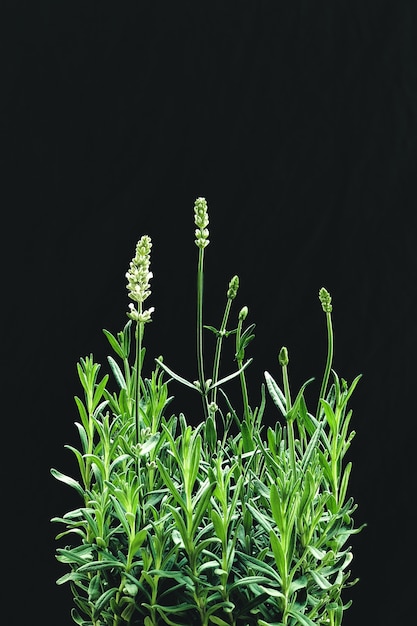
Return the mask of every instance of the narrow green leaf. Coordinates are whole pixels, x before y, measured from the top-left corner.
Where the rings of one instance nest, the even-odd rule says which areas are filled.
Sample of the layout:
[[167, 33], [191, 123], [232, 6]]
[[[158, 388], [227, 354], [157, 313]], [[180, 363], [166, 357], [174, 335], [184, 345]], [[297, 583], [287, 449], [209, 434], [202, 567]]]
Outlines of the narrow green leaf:
[[323, 576], [318, 572], [310, 569], [310, 573], [312, 577], [321, 589], [326, 590], [331, 588], [332, 584]]
[[209, 446], [209, 450], [214, 451], [216, 446], [217, 438], [216, 425], [215, 421], [210, 414], [205, 421], [205, 431], [204, 429], [205, 440]]
[[289, 593], [290, 595], [296, 591], [300, 590], [298, 589], [306, 588], [308, 583], [308, 580], [306, 576], [301, 576], [301, 577], [297, 579], [292, 581], [289, 587]]
[[118, 356], [122, 359], [125, 357], [124, 353], [119, 343], [112, 333], [105, 329], [103, 329], [103, 332], [107, 338], [112, 348], [117, 355]]
[[89, 622], [87, 622], [79, 615], [78, 611], [74, 608], [72, 608], [71, 611], [71, 616], [73, 621], [80, 626], [88, 626]]
[[193, 389], [201, 392], [197, 386], [174, 372], [160, 360], [159, 359], [155, 359], [156, 363], [167, 373], [174, 379], [186, 386], [187, 386]]
[[96, 615], [99, 615], [101, 610], [109, 603], [110, 599], [111, 598], [115, 596], [118, 590], [117, 588], [112, 588], [105, 591], [95, 603], [94, 608]]
[[[302, 472], [306, 472], [312, 456], [314, 451], [316, 450], [319, 439], [322, 433], [323, 426], [323, 422], [320, 422], [318, 426], [311, 437], [310, 441], [304, 453], [302, 461]], [[324, 456], [323, 459], [325, 461]]]
[[88, 440], [86, 431], [83, 425], [78, 422], [75, 422], [75, 425], [78, 431], [81, 443], [82, 448], [84, 452], [87, 452], [88, 448]]
[[93, 408], [94, 410], [103, 395], [104, 391], [105, 388], [109, 378], [110, 377], [107, 373], [96, 387], [94, 392], [93, 401]]
[[129, 537], [130, 531], [130, 526], [127, 520], [125, 512], [122, 506], [119, 501], [115, 496], [111, 494], [110, 497], [113, 503], [115, 510], [116, 515], [122, 526], [127, 536], [128, 535]]
[[184, 547], [188, 552], [188, 547], [193, 538], [188, 536], [187, 529], [184, 521], [182, 517], [179, 512], [179, 510], [172, 506], [168, 504], [166, 506], [170, 511], [174, 519], [176, 525], [176, 529], [181, 537]]
[[337, 426], [336, 417], [332, 407], [326, 399], [320, 398], [320, 403], [324, 410], [326, 418], [333, 436], [337, 436]]
[[260, 589], [268, 595], [277, 598], [281, 598], [285, 597], [283, 593], [277, 589], [264, 586], [265, 585], [259, 585]]
[[92, 577], [88, 586], [88, 598], [89, 602], [93, 602], [99, 598], [100, 596], [100, 584], [101, 578], [100, 574], [96, 574], [96, 575]]
[[113, 357], [109, 356], [107, 358], [112, 371], [117, 383], [119, 387], [126, 390], [127, 388], [126, 382], [121, 370], [119, 366]]
[[276, 485], [272, 483], [270, 491], [270, 497], [271, 509], [274, 520], [278, 527], [281, 533], [285, 532], [286, 521], [284, 517], [284, 513], [281, 502]]
[[270, 532], [270, 541], [276, 564], [281, 577], [285, 582], [287, 574], [287, 569], [286, 556], [284, 551], [280, 540], [272, 529]]
[[148, 437], [148, 439], [143, 443], [138, 445], [138, 454], [140, 457], [144, 456], [154, 449], [158, 442], [160, 437], [160, 433], [156, 432]]
[[81, 486], [79, 482], [68, 476], [63, 474], [57, 470], [53, 468], [52, 467], [50, 471], [53, 477], [74, 488], [80, 495], [84, 496], [84, 490]]
[[211, 518], [213, 523], [214, 529], [217, 536], [223, 543], [226, 541], [226, 530], [222, 519], [218, 513], [215, 509], [213, 509], [211, 514]]
[[159, 470], [161, 474], [166, 486], [169, 490], [170, 493], [183, 510], [186, 511], [186, 505], [178, 489], [177, 489], [168, 472], [158, 457], [156, 461]]
[[245, 364], [239, 369], [235, 372], [223, 378], [210, 386], [209, 389], [214, 389], [212, 388], [218, 387], [231, 380], [238, 376], [242, 372], [250, 365], [253, 360], [253, 358], [247, 360]]
[[316, 622], [314, 622], [309, 618], [298, 610], [291, 608], [289, 608], [288, 613], [297, 620], [298, 620], [298, 626], [316, 626]]
[[243, 448], [244, 452], [250, 452], [254, 450], [256, 446], [254, 442], [248, 425], [246, 420], [243, 420], [241, 424], [241, 431], [243, 443]]
[[210, 499], [216, 487], [216, 484], [205, 481], [200, 488], [193, 500], [194, 511], [193, 514], [192, 533], [195, 533], [204, 516], [207, 512]]
[[74, 396], [74, 399], [78, 409], [83, 427], [88, 433], [89, 429], [89, 420], [86, 408], [82, 401], [78, 396]]
[[362, 373], [355, 378], [346, 392], [342, 396], [343, 400], [342, 405], [342, 407], [346, 406], [347, 403], [352, 394], [361, 378], [362, 378]]
[[124, 564], [119, 561], [114, 559], [110, 560], [96, 561], [89, 563], [87, 563], [79, 567], [78, 571], [83, 572], [87, 572], [99, 570], [111, 569], [113, 568], [124, 569]]
[[315, 547], [315, 546], [310, 545], [306, 547], [309, 551], [316, 559], [321, 560], [325, 557], [326, 553], [324, 550], [321, 550]]
[[310, 378], [303, 384], [298, 393], [293, 405], [286, 415], [286, 419], [289, 421], [293, 421], [300, 409], [301, 402], [305, 389], [315, 378]]
[[350, 474], [352, 469], [352, 462], [349, 462], [346, 466], [343, 475], [340, 487], [339, 497], [339, 501], [342, 505], [344, 501], [346, 496], [348, 487]]
[[278, 408], [284, 417], [285, 417], [287, 413], [285, 396], [272, 376], [265, 370], [264, 375], [268, 391], [274, 403]]
[[261, 513], [257, 507], [251, 502], [247, 502], [246, 505], [247, 508], [255, 519], [268, 534], [272, 529], [271, 523], [270, 522], [263, 513]]
[[138, 531], [135, 536], [131, 544], [130, 549], [131, 554], [136, 554], [136, 553], [142, 545], [148, 533], [148, 528], [145, 527]]
[[74, 447], [69, 445], [65, 445], [64, 447], [69, 450], [73, 452], [77, 459], [78, 464], [81, 477], [85, 485], [87, 483], [86, 466], [84, 458], [84, 455]]

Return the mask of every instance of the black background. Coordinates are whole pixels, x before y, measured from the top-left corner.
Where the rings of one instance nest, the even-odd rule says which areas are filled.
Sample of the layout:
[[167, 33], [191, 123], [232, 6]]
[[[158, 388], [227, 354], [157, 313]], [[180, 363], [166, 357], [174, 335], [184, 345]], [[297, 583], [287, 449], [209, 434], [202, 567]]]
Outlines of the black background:
[[[416, 216], [415, 211], [417, 119], [416, 8], [414, 1], [172, 2], [4, 2], [2, 69], [3, 256], [3, 543], [8, 557], [2, 565], [11, 624], [70, 625], [70, 589], [54, 585], [64, 570], [54, 559], [56, 531], [49, 519], [70, 509], [76, 496], [49, 475], [50, 466], [68, 472], [73, 462], [63, 444], [76, 443], [74, 395], [80, 393], [75, 366], [80, 357], [92, 353], [105, 369], [108, 350], [102, 327], [116, 332], [124, 326], [128, 301], [124, 276], [140, 235], [152, 237], [152, 295], [148, 303], [156, 309], [146, 333], [148, 373], [161, 353], [169, 365], [188, 378], [196, 377], [194, 338], [196, 250], [194, 243], [193, 203], [196, 197], [205, 196], [209, 204], [211, 245], [207, 248], [205, 324], [219, 325], [229, 278], [238, 273], [241, 285], [234, 314], [245, 304], [249, 307], [248, 323], [256, 322], [256, 338], [247, 353], [255, 359], [248, 372], [252, 404], [256, 406], [265, 369], [279, 380], [277, 355], [282, 345], [288, 346], [293, 390], [313, 375], [319, 380], [325, 364], [326, 329], [317, 293], [323, 285], [333, 294], [336, 371], [349, 381], [364, 374], [351, 403], [356, 434], [350, 453], [353, 464], [350, 491], [358, 503], [357, 525], [367, 521], [367, 528], [351, 539], [354, 549], [353, 574], [361, 580], [346, 596], [354, 601], [344, 618], [344, 625], [408, 623], [415, 580], [414, 454], [416, 329], [414, 324]], [[177, 387], [174, 409], [184, 411], [192, 422], [201, 418], [193, 395]], [[269, 403], [266, 420], [277, 418]]]

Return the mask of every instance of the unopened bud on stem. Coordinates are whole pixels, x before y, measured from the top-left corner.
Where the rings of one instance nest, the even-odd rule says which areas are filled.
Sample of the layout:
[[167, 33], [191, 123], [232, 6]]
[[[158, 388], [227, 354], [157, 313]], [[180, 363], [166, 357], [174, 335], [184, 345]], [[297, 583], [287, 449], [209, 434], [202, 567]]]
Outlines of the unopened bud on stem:
[[319, 298], [322, 305], [323, 311], [327, 313], [332, 313], [331, 297], [329, 292], [323, 287], [319, 290]]
[[209, 223], [207, 204], [205, 198], [200, 197], [196, 199], [194, 206], [195, 224], [198, 227], [195, 231], [195, 242], [198, 247], [202, 249], [206, 247], [209, 243], [209, 231], [207, 227]]
[[279, 357], [278, 357], [280, 365], [283, 367], [288, 365], [289, 361], [288, 351], [286, 347], [284, 345], [279, 352]]
[[246, 318], [248, 314], [248, 308], [247, 306], [243, 306], [239, 313], [238, 320], [240, 321], [244, 321]]
[[236, 275], [234, 276], [233, 276], [229, 283], [229, 287], [227, 293], [227, 298], [231, 300], [233, 300], [236, 296], [238, 291], [239, 285], [239, 279], [237, 275]]

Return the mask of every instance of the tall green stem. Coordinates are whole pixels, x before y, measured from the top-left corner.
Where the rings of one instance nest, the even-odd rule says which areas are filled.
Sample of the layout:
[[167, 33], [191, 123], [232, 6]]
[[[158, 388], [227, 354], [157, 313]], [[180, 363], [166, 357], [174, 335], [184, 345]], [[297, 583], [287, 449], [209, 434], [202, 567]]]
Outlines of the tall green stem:
[[[226, 329], [227, 322], [229, 317], [232, 301], [229, 297], [227, 300], [223, 317], [216, 343], [215, 353], [213, 367], [212, 382], [213, 384], [217, 382], [219, 374], [220, 361], [222, 344]], [[215, 402], [217, 395], [217, 387], [214, 387], [212, 390], [211, 402]]]
[[294, 428], [293, 424], [294, 420], [294, 416], [288, 417], [288, 415], [292, 407], [292, 403], [290, 389], [288, 373], [288, 351], [284, 346], [280, 352], [279, 359], [282, 369], [283, 381], [285, 398], [286, 402], [287, 422], [288, 444], [290, 463], [293, 474], [295, 477], [295, 453], [294, 432]]
[[[236, 335], [236, 357], [238, 369], [241, 369], [243, 365], [244, 353], [244, 348], [241, 344], [242, 328], [243, 322], [246, 317], [247, 313], [247, 307], [243, 307], [239, 315], [238, 321], [238, 325]], [[239, 376], [240, 376], [241, 387], [243, 402], [244, 416], [248, 423], [249, 417], [249, 401], [247, 388], [246, 379], [244, 371], [241, 371]]]
[[204, 279], [204, 248], [199, 248], [199, 252], [197, 278], [197, 318], [196, 322], [197, 340], [197, 357], [198, 377], [205, 418], [208, 418], [208, 406], [204, 368], [203, 339], [203, 301]]
[[318, 402], [316, 416], [318, 420], [321, 406], [320, 401], [321, 398], [325, 399], [325, 396], [327, 388], [332, 365], [333, 359], [333, 330], [332, 326], [331, 313], [330, 311], [326, 311], [327, 335], [327, 356], [325, 369], [321, 386]]
[[[136, 438], [136, 444], [140, 444], [140, 416], [139, 407], [141, 399], [141, 382], [142, 360], [141, 356], [142, 350], [142, 343], [144, 328], [143, 322], [138, 321], [136, 325], [136, 361], [135, 365], [136, 373], [135, 398], [135, 416]], [[142, 303], [139, 303], [139, 313], [142, 314]]]

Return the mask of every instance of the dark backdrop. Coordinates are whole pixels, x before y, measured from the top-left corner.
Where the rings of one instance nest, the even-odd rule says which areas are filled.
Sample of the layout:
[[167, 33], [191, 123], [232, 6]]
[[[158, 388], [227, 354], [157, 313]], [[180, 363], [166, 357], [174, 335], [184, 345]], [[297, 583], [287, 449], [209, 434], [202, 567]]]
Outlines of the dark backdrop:
[[[350, 492], [358, 502], [357, 523], [367, 522], [367, 529], [352, 539], [355, 554], [352, 570], [362, 580], [347, 594], [355, 600], [344, 619], [344, 625], [407, 623], [416, 579], [409, 564], [415, 557], [413, 501], [415, 415], [414, 386], [416, 335], [414, 322], [416, 217], [415, 210], [417, 118], [416, 5], [412, 0], [315, 2], [300, 0], [292, 2], [41, 2], [4, 2], [2, 70], [3, 188], [3, 361], [4, 401], [3, 480], [3, 542], [9, 557], [2, 567], [13, 624], [31, 623], [35, 616], [44, 625], [70, 625], [70, 589], [54, 585], [64, 569], [54, 559], [56, 527], [48, 521], [72, 507], [72, 491], [51, 478], [49, 468], [68, 469], [70, 453], [62, 446], [76, 442], [74, 395], [80, 393], [74, 364], [91, 352], [104, 364], [108, 350], [101, 328], [117, 332], [125, 325], [127, 301], [124, 276], [140, 235], [149, 234], [153, 239], [152, 324], [147, 327], [147, 371], [158, 354], [185, 376], [194, 377], [195, 274], [197, 249], [194, 244], [193, 202], [200, 195], [209, 202], [211, 242], [206, 255], [206, 324], [219, 325], [228, 281], [236, 272], [240, 277], [239, 305], [249, 306], [249, 321], [256, 323], [256, 338], [248, 352], [254, 359], [248, 374], [254, 405], [266, 369], [279, 378], [277, 355], [282, 344], [288, 346], [293, 389], [312, 376], [320, 378], [325, 362], [325, 320], [316, 294], [323, 285], [333, 294], [335, 337], [335, 370], [349, 381], [359, 373], [364, 375], [352, 399], [354, 438], [350, 453], [353, 464]], [[190, 421], [199, 414], [185, 390], [176, 389], [178, 411], [189, 401]]]

